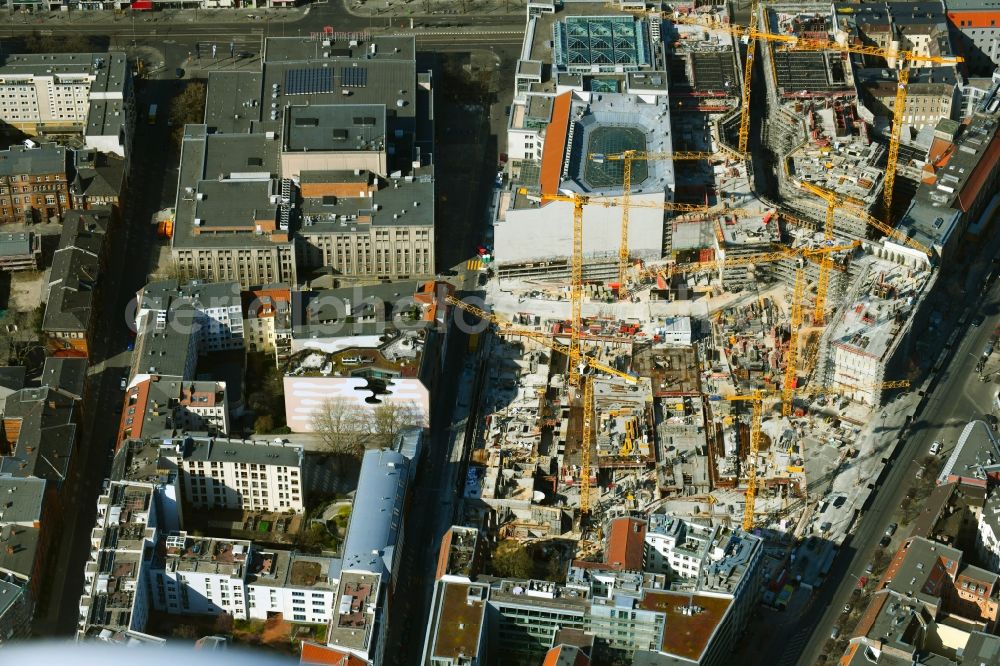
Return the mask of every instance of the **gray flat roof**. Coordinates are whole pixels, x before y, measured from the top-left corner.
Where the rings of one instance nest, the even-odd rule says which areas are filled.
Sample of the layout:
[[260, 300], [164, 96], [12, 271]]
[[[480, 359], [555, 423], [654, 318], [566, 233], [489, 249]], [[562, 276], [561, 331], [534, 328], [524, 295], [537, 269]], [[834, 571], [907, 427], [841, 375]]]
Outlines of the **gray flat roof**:
[[32, 232], [16, 232], [14, 233], [0, 233], [0, 256], [9, 257], [13, 257], [32, 254], [34, 249], [33, 235]]
[[85, 128], [85, 136], [118, 136], [126, 121], [126, 113], [123, 99], [91, 99], [89, 105]]
[[362, 461], [358, 485], [342, 552], [344, 571], [371, 572], [385, 579], [390, 576], [398, 534], [402, 526], [402, 508], [406, 494], [409, 461], [400, 453], [387, 449], [366, 451]]
[[58, 388], [72, 395], [82, 399], [84, 393], [88, 367], [88, 360], [84, 358], [58, 357], [47, 357], [44, 362], [41, 379], [41, 383], [52, 388]]
[[184, 459], [188, 460], [208, 462], [232, 462], [278, 466], [300, 467], [302, 450], [299, 446], [289, 445], [276, 445], [263, 442], [224, 438], [213, 438], [191, 437], [185, 449]]
[[346, 232], [357, 231], [368, 234], [368, 224], [375, 226], [434, 226], [434, 199], [435, 189], [433, 180], [429, 175], [412, 178], [379, 179], [379, 189], [369, 198], [339, 197], [334, 201], [328, 201], [324, 198], [313, 198], [302, 200], [303, 225], [299, 232], [306, 237], [312, 232], [328, 233], [332, 225]]
[[[275, 101], [279, 108], [292, 104], [383, 104], [391, 106], [393, 117], [412, 118], [416, 116], [416, 66], [414, 37], [379, 37], [353, 44], [349, 39], [332, 39], [327, 46], [322, 40], [305, 37], [271, 38], [267, 40], [264, 58], [264, 89], [265, 101]], [[312, 93], [300, 92], [293, 82], [301, 74], [291, 74], [298, 70], [326, 70], [330, 74], [322, 74]], [[276, 89], [277, 99], [268, 100]]]
[[23, 146], [13, 145], [6, 150], [0, 152], [0, 176], [27, 174], [31, 175], [38, 174], [66, 173], [68, 165], [67, 152], [65, 147], [49, 143], [33, 148]]
[[1000, 446], [990, 427], [984, 420], [973, 420], [966, 424], [961, 433], [953, 451], [945, 463], [938, 477], [939, 483], [943, 483], [949, 476], [962, 477], [969, 479], [980, 479], [984, 485], [987, 481], [983, 468], [1000, 464]]
[[288, 106], [285, 110], [285, 128], [283, 140], [283, 150], [291, 152], [308, 151], [380, 151], [385, 149], [386, 139], [386, 104], [310, 104]]
[[[175, 207], [173, 247], [258, 246], [274, 246], [268, 233], [256, 235], [252, 221], [265, 207], [275, 215], [278, 204], [270, 204], [271, 179], [277, 176], [280, 145], [276, 138], [268, 138], [266, 134], [208, 134], [205, 125], [189, 125], [185, 127]], [[204, 225], [196, 235], [194, 221], [200, 215], [208, 215], [206, 226], [231, 227], [228, 233], [205, 233]], [[234, 233], [237, 224], [242, 226], [241, 233]], [[199, 192], [205, 196], [201, 201], [197, 197]]]
[[262, 109], [269, 101], [262, 98], [263, 73], [259, 71], [210, 71], [208, 78], [204, 123], [214, 131], [221, 133], [244, 133], [249, 132], [253, 124], [261, 120]]
[[8, 76], [87, 75], [95, 78], [90, 86], [91, 93], [113, 93], [122, 91], [128, 71], [127, 59], [125, 52], [106, 52], [100, 53], [10, 54], [0, 66], [0, 79]]

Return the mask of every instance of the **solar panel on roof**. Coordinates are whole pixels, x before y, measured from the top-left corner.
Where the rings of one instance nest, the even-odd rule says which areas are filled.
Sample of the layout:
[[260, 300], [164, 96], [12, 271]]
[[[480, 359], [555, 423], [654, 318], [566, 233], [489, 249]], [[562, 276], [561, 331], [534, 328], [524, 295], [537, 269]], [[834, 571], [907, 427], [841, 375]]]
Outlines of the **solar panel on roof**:
[[367, 69], [362, 67], [341, 68], [341, 85], [344, 87], [366, 87], [367, 83]]
[[309, 69], [290, 69], [285, 72], [285, 94], [289, 95], [323, 93], [333, 92], [333, 79], [331, 70], [327, 68], [313, 68]]

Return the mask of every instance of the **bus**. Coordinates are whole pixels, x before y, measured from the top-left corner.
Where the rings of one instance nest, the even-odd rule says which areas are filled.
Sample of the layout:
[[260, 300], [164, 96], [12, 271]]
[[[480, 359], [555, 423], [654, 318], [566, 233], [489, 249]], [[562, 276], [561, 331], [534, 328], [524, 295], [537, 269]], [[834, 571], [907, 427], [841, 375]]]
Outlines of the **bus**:
[[152, 103], [149, 107], [147, 117], [147, 121], [149, 125], [154, 125], [157, 121], [157, 105]]

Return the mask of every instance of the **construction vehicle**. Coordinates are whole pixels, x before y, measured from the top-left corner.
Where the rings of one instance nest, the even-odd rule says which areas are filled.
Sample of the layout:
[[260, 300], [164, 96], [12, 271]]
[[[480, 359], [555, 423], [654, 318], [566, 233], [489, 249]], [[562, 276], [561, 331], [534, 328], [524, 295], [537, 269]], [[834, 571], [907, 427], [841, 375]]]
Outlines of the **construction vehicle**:
[[[662, 19], [681, 24], [697, 25], [727, 32], [737, 37], [748, 40], [748, 55], [750, 55], [750, 45], [757, 39], [778, 43], [792, 50], [833, 51], [884, 58], [889, 66], [897, 71], [897, 84], [883, 192], [883, 199], [887, 220], [891, 208], [903, 117], [904, 117], [910, 66], [916, 64], [959, 64], [965, 59], [958, 56], [951, 57], [927, 55], [905, 50], [846, 43], [819, 39], [800, 38], [794, 35], [777, 34], [757, 29], [757, 3], [752, 8], [751, 26], [740, 26], [704, 20], [700, 18], [676, 16], [669, 13], [661, 13]], [[744, 91], [744, 110], [746, 111], [749, 98], [749, 78], [745, 76]], [[742, 125], [740, 140], [744, 140]]]

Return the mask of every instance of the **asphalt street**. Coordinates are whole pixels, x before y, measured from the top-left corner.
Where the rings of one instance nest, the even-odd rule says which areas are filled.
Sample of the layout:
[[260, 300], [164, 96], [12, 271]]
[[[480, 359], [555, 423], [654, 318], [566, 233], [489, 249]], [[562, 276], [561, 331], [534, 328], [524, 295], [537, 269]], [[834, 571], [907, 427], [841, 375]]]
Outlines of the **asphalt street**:
[[[129, 190], [119, 227], [112, 236], [108, 267], [101, 276], [100, 309], [97, 319], [87, 384], [87, 398], [84, 411], [81, 443], [75, 460], [70, 494], [76, 501], [66, 504], [63, 516], [63, 526], [48, 579], [54, 582], [46, 588], [34, 624], [34, 634], [41, 636], [66, 636], [75, 631], [84, 569], [90, 550], [89, 534], [96, 516], [96, 500], [110, 467], [110, 455], [116, 438], [123, 398], [119, 382], [131, 362], [131, 354], [125, 351], [129, 335], [126, 319], [128, 304], [145, 281], [149, 254], [155, 243], [155, 227], [150, 224], [151, 215], [165, 203], [172, 202], [172, 193], [166, 200], [164, 193], [176, 189], [168, 185], [172, 172], [166, 160], [133, 159], [129, 176]], [[169, 131], [164, 121], [154, 126], [143, 125], [135, 138], [134, 155], [163, 154]], [[171, 85], [160, 83], [144, 85], [138, 92], [140, 108], [152, 101], [163, 103], [171, 94]]]
[[[939, 458], [943, 459], [951, 453], [962, 429], [969, 420], [993, 411], [991, 403], [997, 389], [996, 384], [980, 382], [976, 369], [982, 351], [1000, 318], [996, 315], [988, 316], [982, 326], [976, 327], [967, 324], [983, 306], [1000, 302], [1000, 283], [994, 283], [981, 297], [977, 297], [970, 313], [957, 324], [964, 333], [956, 341], [951, 360], [940, 372], [940, 376], [921, 411], [910, 425], [906, 440], [893, 458], [890, 470], [868, 511], [862, 516], [856, 532], [833, 564], [828, 580], [839, 581], [839, 585], [822, 587], [808, 612], [801, 616], [798, 630], [792, 634], [778, 663], [810, 665], [816, 663], [833, 627], [875, 552], [887, 524], [899, 521], [899, 510], [902, 500], [913, 484], [916, 474], [934, 441], [941, 441], [945, 446]], [[901, 528], [889, 549], [894, 548], [909, 531]]]

